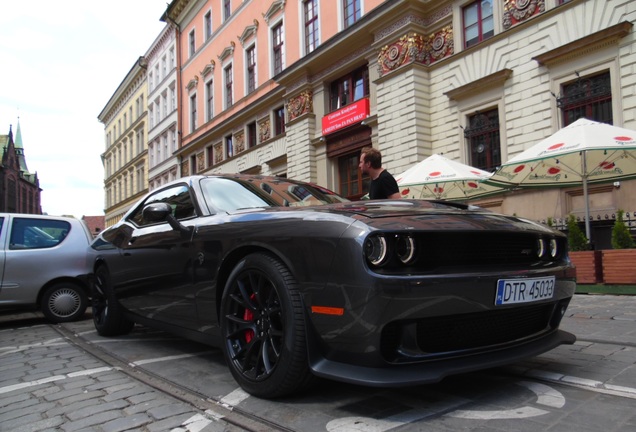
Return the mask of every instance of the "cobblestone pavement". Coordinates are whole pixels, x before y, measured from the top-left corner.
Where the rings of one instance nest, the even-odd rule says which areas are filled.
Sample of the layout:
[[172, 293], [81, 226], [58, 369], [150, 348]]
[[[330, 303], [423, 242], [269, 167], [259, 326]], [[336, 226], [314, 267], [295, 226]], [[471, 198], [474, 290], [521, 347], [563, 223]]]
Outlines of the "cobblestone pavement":
[[43, 324], [19, 328], [7, 328], [6, 321], [0, 330], [0, 431], [22, 432], [33, 431], [98, 431], [103, 432], [136, 431], [160, 432], [203, 431], [207, 432], [244, 430], [224, 422], [223, 415], [218, 412], [198, 410], [191, 405], [144, 384], [115, 368], [107, 366], [92, 356], [67, 342], [51, 325]]
[[[97, 431], [101, 432], [136, 431], [208, 432], [245, 430], [240, 423], [232, 422], [223, 409], [201, 409], [173, 393], [166, 393], [148, 385], [116, 367], [109, 366], [70, 343], [52, 326], [41, 321], [15, 320], [15, 316], [0, 316], [0, 431]], [[573, 345], [561, 346], [547, 353], [509, 367], [510, 372], [534, 379], [594, 390], [595, 394], [603, 393], [620, 397], [621, 402], [636, 407], [636, 296], [576, 295], [572, 301], [561, 327], [577, 335], [578, 341]], [[613, 430], [602, 427], [614, 407], [596, 403], [586, 405], [585, 412], [567, 413], [554, 419], [554, 424], [545, 424], [545, 430], [562, 430], [563, 423], [572, 424], [571, 431]], [[636, 431], [636, 410], [626, 410], [632, 417], [621, 419], [624, 429]], [[501, 423], [496, 427], [509, 427], [507, 431], [518, 430], [519, 423]], [[484, 431], [501, 430], [484, 427]]]

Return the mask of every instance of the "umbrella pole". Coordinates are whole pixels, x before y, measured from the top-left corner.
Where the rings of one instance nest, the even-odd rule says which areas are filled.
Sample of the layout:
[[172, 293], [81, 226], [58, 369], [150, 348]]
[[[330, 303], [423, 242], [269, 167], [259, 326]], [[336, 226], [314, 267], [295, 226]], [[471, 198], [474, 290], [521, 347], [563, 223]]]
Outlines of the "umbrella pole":
[[583, 192], [585, 204], [585, 224], [586, 236], [588, 240], [588, 243], [591, 243], [590, 215], [589, 204], [588, 188], [587, 181], [588, 176], [587, 172], [586, 155], [587, 151], [584, 150], [582, 157], [582, 170], [583, 174], [582, 178], [583, 188]]

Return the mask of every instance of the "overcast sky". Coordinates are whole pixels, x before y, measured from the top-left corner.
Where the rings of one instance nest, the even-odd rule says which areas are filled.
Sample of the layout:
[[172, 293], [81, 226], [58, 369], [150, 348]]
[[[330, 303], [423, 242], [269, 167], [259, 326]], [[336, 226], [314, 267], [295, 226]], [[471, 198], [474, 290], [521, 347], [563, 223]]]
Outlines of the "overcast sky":
[[0, 17], [0, 134], [7, 135], [11, 124], [15, 135], [19, 118], [23, 145], [29, 172], [37, 172], [40, 181], [42, 212], [53, 215], [95, 216], [104, 214], [104, 173], [100, 156], [104, 151], [104, 129], [97, 117], [137, 59], [145, 54], [166, 24], [160, 20], [169, 0], [29, 0], [3, 2]]

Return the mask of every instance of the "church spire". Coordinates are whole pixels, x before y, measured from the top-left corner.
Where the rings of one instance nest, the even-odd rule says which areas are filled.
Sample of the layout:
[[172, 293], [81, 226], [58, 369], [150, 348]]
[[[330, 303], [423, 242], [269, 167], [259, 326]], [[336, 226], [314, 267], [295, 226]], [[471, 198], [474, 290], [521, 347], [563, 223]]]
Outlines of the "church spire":
[[19, 161], [20, 170], [26, 174], [30, 173], [26, 164], [26, 160], [24, 154], [24, 149], [22, 141], [20, 123], [18, 116], [18, 121], [16, 130], [16, 134], [14, 144]]

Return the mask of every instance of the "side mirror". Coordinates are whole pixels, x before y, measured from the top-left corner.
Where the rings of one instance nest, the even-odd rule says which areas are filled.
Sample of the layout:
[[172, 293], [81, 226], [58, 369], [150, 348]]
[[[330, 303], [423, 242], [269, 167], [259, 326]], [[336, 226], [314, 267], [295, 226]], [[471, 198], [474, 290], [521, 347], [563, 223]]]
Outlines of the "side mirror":
[[153, 222], [161, 222], [166, 221], [168, 216], [172, 214], [172, 209], [167, 203], [157, 202], [146, 205], [143, 209], [142, 214], [144, 219]]
[[180, 232], [182, 236], [187, 237], [192, 233], [192, 228], [184, 227], [172, 214], [172, 208], [166, 203], [159, 202], [153, 203], [147, 205], [143, 208], [142, 213], [144, 219], [153, 222], [167, 222], [175, 231]]

